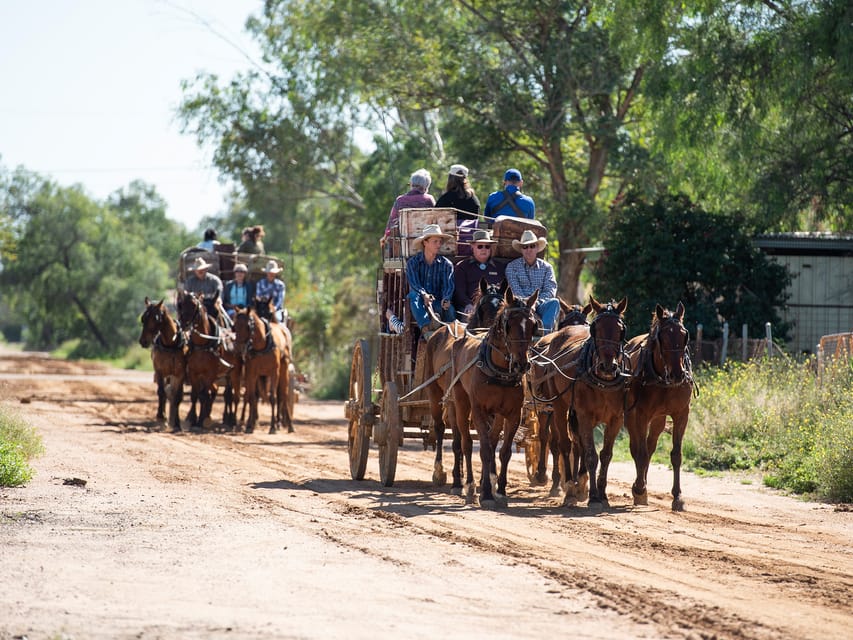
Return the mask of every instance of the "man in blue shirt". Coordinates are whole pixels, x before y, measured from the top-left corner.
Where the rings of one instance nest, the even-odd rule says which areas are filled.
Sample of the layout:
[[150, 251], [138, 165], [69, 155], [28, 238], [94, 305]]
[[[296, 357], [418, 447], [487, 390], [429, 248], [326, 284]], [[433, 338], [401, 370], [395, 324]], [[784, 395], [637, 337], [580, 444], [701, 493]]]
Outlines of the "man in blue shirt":
[[265, 277], [257, 282], [255, 286], [255, 297], [260, 298], [271, 299], [276, 309], [275, 313], [278, 322], [283, 323], [285, 319], [284, 305], [286, 289], [284, 282], [276, 277], [283, 270], [275, 260], [269, 260], [263, 270]]
[[546, 238], [539, 238], [530, 230], [525, 230], [519, 240], [512, 240], [512, 247], [523, 255], [506, 265], [505, 275], [510, 288], [516, 297], [526, 298], [539, 291], [535, 312], [541, 319], [546, 334], [556, 330], [560, 306], [556, 293], [557, 285], [552, 266], [544, 260], [537, 257], [547, 244]]
[[448, 323], [456, 319], [455, 310], [451, 303], [454, 290], [454, 264], [447, 258], [438, 254], [443, 241], [450, 238], [437, 224], [428, 224], [413, 244], [418, 253], [407, 260], [406, 273], [409, 289], [408, 297], [412, 314], [422, 332], [422, 337], [426, 338], [437, 326], [430, 326], [431, 320], [427, 312], [427, 305], [431, 305], [437, 316]]
[[520, 171], [516, 169], [508, 169], [504, 176], [504, 188], [489, 195], [485, 207], [484, 213], [487, 218], [495, 218], [501, 215], [520, 217], [535, 219], [535, 204], [532, 198], [521, 193], [523, 181]]

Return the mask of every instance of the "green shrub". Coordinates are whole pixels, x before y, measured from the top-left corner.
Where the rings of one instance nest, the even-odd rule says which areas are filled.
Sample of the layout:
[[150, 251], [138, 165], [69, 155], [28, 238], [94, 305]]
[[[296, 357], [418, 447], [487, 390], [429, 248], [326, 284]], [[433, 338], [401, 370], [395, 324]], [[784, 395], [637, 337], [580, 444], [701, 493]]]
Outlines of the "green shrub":
[[813, 494], [830, 500], [853, 501], [853, 405], [849, 391], [853, 377], [849, 363], [843, 362], [826, 368], [818, 380], [812, 362], [798, 363], [775, 359], [746, 363], [733, 363], [719, 369], [705, 369], [697, 373], [700, 392], [691, 407], [691, 415], [684, 446], [684, 454], [690, 465], [703, 469], [758, 469], [764, 472], [764, 484], [802, 494]]
[[33, 472], [29, 464], [29, 460], [43, 452], [42, 442], [40, 436], [14, 412], [7, 406], [0, 404], [0, 486], [19, 486], [25, 484], [32, 478]]

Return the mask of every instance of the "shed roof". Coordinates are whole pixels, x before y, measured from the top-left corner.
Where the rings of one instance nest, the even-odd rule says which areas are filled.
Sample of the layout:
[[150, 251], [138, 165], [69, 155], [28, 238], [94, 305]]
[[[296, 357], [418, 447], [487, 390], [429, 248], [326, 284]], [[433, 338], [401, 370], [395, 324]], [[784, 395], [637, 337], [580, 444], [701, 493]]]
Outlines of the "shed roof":
[[774, 255], [853, 255], [853, 233], [803, 232], [790, 232], [788, 233], [762, 234], [753, 237], [753, 244], [767, 253]]

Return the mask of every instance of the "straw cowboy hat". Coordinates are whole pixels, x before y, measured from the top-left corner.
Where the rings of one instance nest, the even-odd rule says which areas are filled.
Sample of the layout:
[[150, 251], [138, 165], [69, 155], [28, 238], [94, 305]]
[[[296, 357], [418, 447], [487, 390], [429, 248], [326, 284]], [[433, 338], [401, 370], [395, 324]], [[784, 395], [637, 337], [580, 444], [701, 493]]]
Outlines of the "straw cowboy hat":
[[211, 267], [212, 265], [206, 262], [203, 257], [199, 256], [193, 262], [187, 269], [187, 271], [194, 271], [205, 270]]
[[547, 245], [547, 240], [544, 238], [537, 238], [533, 231], [526, 229], [522, 234], [521, 238], [518, 240], [512, 240], [512, 246], [516, 251], [521, 252], [524, 246], [535, 244], [537, 245], [537, 253], [543, 250]]
[[491, 232], [488, 230], [475, 230], [473, 234], [471, 239], [470, 244], [498, 244], [497, 240], [492, 239]]
[[416, 251], [422, 250], [424, 240], [433, 237], [440, 237], [446, 240], [451, 238], [451, 236], [442, 232], [441, 227], [437, 224], [429, 224], [424, 227], [422, 234], [413, 241], [413, 246]]
[[276, 274], [282, 271], [282, 269], [275, 260], [269, 260], [266, 265], [262, 270], [263, 272]]

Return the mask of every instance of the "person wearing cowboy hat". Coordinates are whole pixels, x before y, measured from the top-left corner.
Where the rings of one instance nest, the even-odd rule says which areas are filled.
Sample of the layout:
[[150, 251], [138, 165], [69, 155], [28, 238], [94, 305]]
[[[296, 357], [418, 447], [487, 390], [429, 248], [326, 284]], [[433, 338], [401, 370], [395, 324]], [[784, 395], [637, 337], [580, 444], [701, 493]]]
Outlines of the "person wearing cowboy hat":
[[477, 220], [480, 213], [481, 205], [468, 180], [468, 168], [460, 164], [455, 164], [450, 167], [445, 191], [437, 200], [435, 206], [439, 208], [452, 208], [457, 209], [457, 221], [466, 220]]
[[217, 276], [207, 271], [212, 265], [206, 262], [202, 256], [198, 256], [189, 266], [186, 270], [191, 273], [184, 282], [183, 291], [196, 294], [202, 294], [204, 298], [204, 303], [207, 313], [216, 319], [219, 315], [218, 306], [222, 296], [223, 286], [221, 279]]
[[488, 230], [475, 230], [471, 242], [472, 256], [458, 263], [454, 271], [454, 286], [453, 303], [456, 309], [461, 309], [465, 315], [470, 315], [474, 309], [473, 297], [479, 289], [480, 282], [483, 278], [490, 285], [500, 285], [504, 278], [505, 266], [492, 260], [492, 250], [497, 241], [493, 240]]
[[454, 308], [451, 302], [454, 290], [453, 265], [449, 259], [438, 254], [443, 241], [450, 238], [437, 224], [429, 224], [424, 227], [422, 234], [414, 240], [413, 246], [418, 253], [407, 260], [406, 273], [409, 289], [408, 297], [412, 314], [425, 338], [438, 327], [431, 319], [427, 312], [427, 305], [431, 305], [436, 314], [445, 322], [452, 322], [456, 317]]
[[520, 192], [523, 182], [522, 176], [519, 170], [513, 168], [506, 171], [504, 177], [504, 188], [490, 194], [487, 200], [484, 213], [487, 218], [495, 218], [501, 215], [505, 215], [531, 219], [535, 219], [535, 201], [530, 197]]
[[545, 332], [549, 333], [556, 329], [560, 306], [556, 294], [557, 285], [552, 265], [536, 256], [548, 245], [546, 238], [538, 238], [530, 229], [523, 231], [520, 239], [512, 241], [512, 247], [523, 255], [507, 264], [505, 275], [510, 288], [516, 297], [527, 298], [538, 289], [539, 293], [535, 310], [537, 315], [541, 318]]
[[223, 304], [226, 311], [230, 317], [234, 317], [236, 309], [246, 308], [253, 299], [255, 295], [255, 288], [253, 283], [247, 280], [248, 266], [242, 263], [237, 263], [234, 267], [234, 279], [225, 283], [223, 294]]
[[284, 322], [284, 305], [286, 290], [284, 282], [276, 276], [283, 270], [275, 260], [269, 260], [263, 269], [266, 278], [259, 280], [255, 287], [255, 294], [256, 298], [272, 299], [274, 305], [276, 310], [275, 314], [278, 322]]

